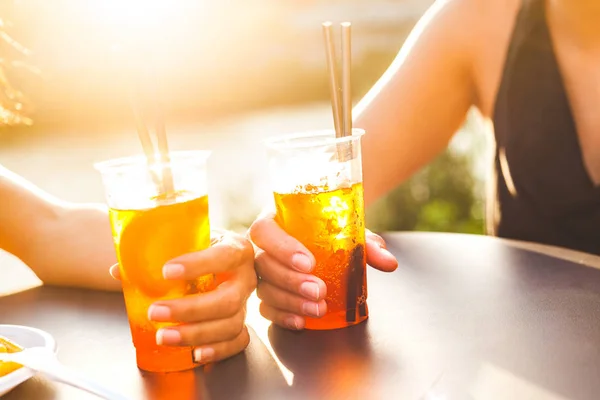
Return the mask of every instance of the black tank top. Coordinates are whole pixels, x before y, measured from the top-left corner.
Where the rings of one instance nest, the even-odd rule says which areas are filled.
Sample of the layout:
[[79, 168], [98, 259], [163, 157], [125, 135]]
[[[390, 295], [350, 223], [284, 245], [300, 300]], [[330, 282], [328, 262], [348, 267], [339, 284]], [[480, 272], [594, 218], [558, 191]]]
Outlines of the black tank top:
[[493, 234], [503, 237], [549, 244], [600, 254], [600, 187], [595, 186], [585, 167], [573, 116], [552, 43], [545, 12], [545, 0], [525, 0], [517, 18], [508, 51], [494, 110], [494, 125], [496, 144], [495, 165], [496, 177], [494, 202], [490, 220]]

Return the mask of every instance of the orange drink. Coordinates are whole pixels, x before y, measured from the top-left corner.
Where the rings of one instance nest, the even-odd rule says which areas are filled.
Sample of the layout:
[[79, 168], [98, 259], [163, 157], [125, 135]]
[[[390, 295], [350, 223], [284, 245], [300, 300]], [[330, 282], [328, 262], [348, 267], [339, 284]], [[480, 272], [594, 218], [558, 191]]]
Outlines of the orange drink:
[[148, 310], [151, 304], [158, 300], [173, 299], [205, 292], [213, 289], [214, 279], [212, 275], [200, 277], [190, 281], [168, 281], [163, 278], [162, 270], [165, 263], [178, 256], [207, 248], [210, 244], [210, 230], [206, 184], [206, 161], [208, 154], [204, 152], [173, 152], [170, 164], [174, 181], [175, 192], [157, 194], [156, 177], [161, 170], [159, 165], [151, 173], [143, 158], [130, 158], [109, 161], [96, 165], [102, 174], [109, 205], [109, 214], [122, 281], [123, 290], [138, 367], [143, 370], [158, 372], [180, 371], [196, 367], [190, 347], [159, 346], [156, 342], [157, 329], [173, 325], [169, 323], [148, 321]]
[[360, 147], [360, 138], [365, 131], [355, 129], [352, 136], [336, 139], [334, 131], [326, 131], [285, 136], [268, 140], [270, 170], [273, 182], [277, 221], [284, 230], [303, 244], [316, 258], [316, 266], [313, 273], [324, 281], [327, 287], [327, 314], [319, 318], [306, 317], [306, 328], [318, 330], [342, 328], [360, 323], [368, 318], [366, 272], [364, 209]]

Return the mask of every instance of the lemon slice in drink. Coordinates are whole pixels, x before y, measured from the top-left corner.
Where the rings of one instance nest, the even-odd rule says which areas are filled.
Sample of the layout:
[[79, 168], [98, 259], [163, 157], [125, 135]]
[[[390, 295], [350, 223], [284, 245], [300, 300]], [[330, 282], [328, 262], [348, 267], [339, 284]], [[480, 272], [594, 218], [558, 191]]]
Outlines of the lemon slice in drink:
[[189, 281], [164, 280], [162, 271], [165, 263], [170, 260], [179, 256], [208, 247], [209, 243], [208, 208], [207, 195], [192, 200], [162, 205], [152, 209], [136, 211], [134, 216], [122, 230], [119, 245], [120, 258], [126, 279], [135, 287], [149, 297], [158, 298], [180, 297], [188, 292]]

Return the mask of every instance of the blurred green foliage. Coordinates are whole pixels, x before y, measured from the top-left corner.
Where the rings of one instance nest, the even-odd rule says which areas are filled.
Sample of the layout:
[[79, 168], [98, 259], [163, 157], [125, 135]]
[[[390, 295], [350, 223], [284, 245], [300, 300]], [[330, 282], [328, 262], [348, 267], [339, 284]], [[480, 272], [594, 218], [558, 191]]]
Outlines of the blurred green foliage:
[[407, 230], [457, 232], [479, 234], [484, 234], [483, 202], [476, 190], [479, 186], [472, 172], [472, 166], [471, 159], [466, 155], [460, 154], [447, 150], [430, 164], [399, 187], [394, 190], [367, 210], [367, 225], [370, 229], [378, 232]]

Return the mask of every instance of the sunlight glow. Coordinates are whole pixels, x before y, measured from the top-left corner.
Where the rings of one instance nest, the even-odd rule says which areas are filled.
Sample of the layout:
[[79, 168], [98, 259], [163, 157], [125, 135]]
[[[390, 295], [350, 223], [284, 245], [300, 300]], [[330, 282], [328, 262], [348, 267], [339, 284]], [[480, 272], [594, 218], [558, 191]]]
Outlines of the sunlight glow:
[[248, 300], [247, 311], [247, 322], [253, 329], [261, 341], [267, 349], [280, 370], [288, 386], [292, 386], [294, 381], [294, 373], [288, 369], [284, 365], [277, 356], [270, 343], [268, 333], [271, 322], [262, 317], [259, 312], [259, 305], [260, 301], [254, 292]]
[[96, 26], [97, 32], [112, 38], [115, 47], [125, 47], [127, 52], [135, 51], [149, 51], [161, 53], [175, 47], [178, 52], [185, 48], [180, 42], [185, 36], [185, 26], [189, 19], [189, 15], [195, 11], [205, 10], [210, 2], [199, 0], [194, 1], [190, 0], [171, 1], [167, 0], [87, 0], [85, 9], [79, 10], [93, 16], [93, 22]]
[[345, 229], [348, 224], [348, 220], [350, 212], [349, 204], [343, 201], [340, 197], [336, 196], [332, 196], [330, 200], [330, 205], [323, 208], [323, 213], [337, 216], [337, 227], [335, 227], [341, 231], [336, 237], [336, 239], [345, 239], [348, 235]]
[[177, 8], [181, 8], [181, 2], [176, 2], [165, 0], [88, 0], [87, 9], [95, 14], [99, 20], [104, 21], [113, 26], [121, 28], [125, 31], [129, 31], [143, 33], [142, 31], [146, 30], [145, 34], [163, 21], [171, 19], [176, 14]]

